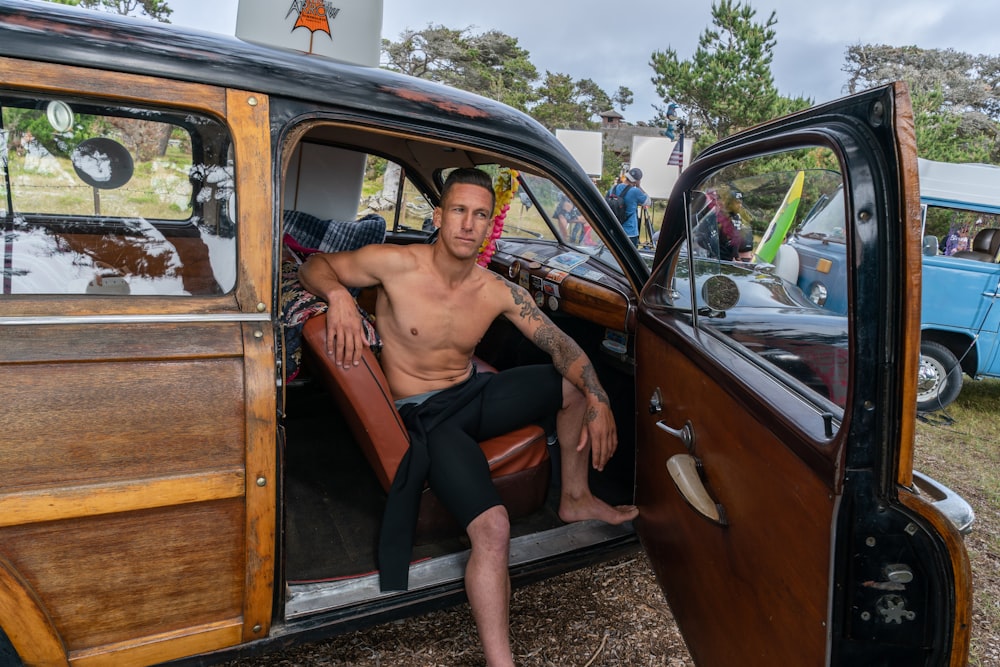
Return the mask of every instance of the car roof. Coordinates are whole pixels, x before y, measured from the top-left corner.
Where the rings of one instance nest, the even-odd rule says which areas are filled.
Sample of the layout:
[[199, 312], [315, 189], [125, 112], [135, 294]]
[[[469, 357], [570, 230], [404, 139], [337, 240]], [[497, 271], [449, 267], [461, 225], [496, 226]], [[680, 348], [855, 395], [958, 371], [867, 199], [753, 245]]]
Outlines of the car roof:
[[430, 131], [479, 137], [516, 156], [545, 156], [556, 161], [559, 171], [574, 167], [575, 161], [553, 134], [528, 115], [493, 100], [438, 83], [377, 68], [341, 62], [329, 58], [247, 42], [237, 37], [55, 4], [0, 0], [0, 41], [5, 56], [176, 79], [260, 92], [377, 116]]
[[922, 199], [938, 205], [958, 205], [964, 208], [970, 205], [985, 211], [1000, 212], [1000, 167], [992, 165], [975, 163], [949, 163], [935, 161], [919, 158], [920, 195]]

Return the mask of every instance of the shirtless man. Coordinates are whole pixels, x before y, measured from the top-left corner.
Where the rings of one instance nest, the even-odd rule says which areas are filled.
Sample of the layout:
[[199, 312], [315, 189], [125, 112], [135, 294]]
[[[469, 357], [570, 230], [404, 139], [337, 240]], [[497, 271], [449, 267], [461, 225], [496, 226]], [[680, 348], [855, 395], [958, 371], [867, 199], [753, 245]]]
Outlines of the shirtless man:
[[[381, 365], [398, 406], [424, 399], [427, 394], [456, 390], [477, 378], [472, 358], [475, 347], [496, 317], [502, 315], [552, 358], [552, 366], [519, 368], [484, 377], [483, 402], [493, 406], [502, 399], [505, 409], [492, 411], [492, 422], [512, 415], [518, 423], [505, 423], [497, 433], [483, 432], [498, 426], [462, 427], [469, 434], [449, 432], [432, 444], [428, 435], [430, 485], [465, 526], [472, 548], [465, 575], [466, 590], [488, 665], [513, 665], [509, 637], [509, 519], [488, 477], [477, 441], [540, 420], [539, 408], [556, 411], [556, 430], [561, 447], [562, 477], [559, 517], [566, 522], [595, 518], [616, 525], [636, 518], [636, 506], [611, 506], [590, 494], [587, 465], [602, 471], [617, 447], [617, 434], [609, 400], [589, 359], [578, 345], [540, 311], [527, 291], [476, 264], [480, 247], [491, 229], [495, 195], [489, 175], [477, 169], [458, 169], [449, 176], [443, 188], [441, 205], [434, 210], [433, 221], [440, 231], [435, 245], [370, 245], [355, 251], [311, 256], [299, 271], [303, 286], [327, 301], [327, 352], [345, 369], [358, 364], [365, 340], [356, 306], [346, 287], [377, 286], [376, 323], [382, 342]], [[450, 465], [458, 452], [474, 452], [483, 462], [470, 461], [471, 472], [437, 472]], [[540, 387], [554, 396], [539, 401]], [[435, 448], [448, 454], [435, 459]], [[480, 412], [478, 401], [468, 409]]]

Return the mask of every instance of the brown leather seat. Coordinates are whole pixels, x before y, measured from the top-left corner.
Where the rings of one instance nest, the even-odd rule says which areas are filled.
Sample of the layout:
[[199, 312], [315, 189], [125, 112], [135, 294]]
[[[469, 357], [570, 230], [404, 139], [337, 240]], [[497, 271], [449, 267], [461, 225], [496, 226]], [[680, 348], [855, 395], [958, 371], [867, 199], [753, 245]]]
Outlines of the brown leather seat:
[[[386, 380], [376, 357], [369, 349], [365, 348], [360, 365], [348, 370], [337, 367], [326, 353], [325, 315], [310, 318], [303, 327], [303, 343], [310, 369], [321, 379], [345, 416], [354, 436], [384, 489], [388, 491], [400, 463], [409, 446], [408, 434], [397, 411]], [[488, 461], [494, 483], [512, 518], [529, 514], [539, 508], [545, 500], [549, 478], [550, 465], [544, 430], [537, 426], [528, 426], [480, 443]], [[417, 524], [418, 539], [431, 539], [460, 532], [458, 525], [429, 489], [425, 489]], [[480, 370], [491, 370], [480, 362]]]
[[994, 263], [1000, 261], [1000, 229], [996, 228], [984, 228], [978, 232], [974, 238], [970, 249], [965, 251], [959, 251], [953, 254], [954, 257], [965, 258]]

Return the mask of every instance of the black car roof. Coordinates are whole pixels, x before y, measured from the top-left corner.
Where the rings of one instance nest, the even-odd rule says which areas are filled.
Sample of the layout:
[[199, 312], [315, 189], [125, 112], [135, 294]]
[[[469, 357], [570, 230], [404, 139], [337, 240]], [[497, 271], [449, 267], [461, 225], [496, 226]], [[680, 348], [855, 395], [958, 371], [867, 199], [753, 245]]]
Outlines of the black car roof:
[[4, 56], [155, 76], [249, 90], [415, 122], [425, 127], [456, 131], [499, 141], [509, 150], [519, 143], [531, 154], [558, 156], [565, 167], [574, 163], [555, 136], [525, 114], [501, 103], [444, 85], [380, 69], [341, 62], [323, 57], [250, 43], [231, 36], [42, 2], [0, 1], [0, 42]]

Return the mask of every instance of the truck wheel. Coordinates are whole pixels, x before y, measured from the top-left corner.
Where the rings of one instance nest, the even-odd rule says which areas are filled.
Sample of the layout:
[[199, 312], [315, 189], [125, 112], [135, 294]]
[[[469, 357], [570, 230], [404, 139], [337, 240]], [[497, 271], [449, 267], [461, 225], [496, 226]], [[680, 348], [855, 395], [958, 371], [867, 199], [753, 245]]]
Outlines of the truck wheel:
[[962, 371], [954, 354], [942, 344], [932, 341], [922, 341], [918, 373], [917, 404], [918, 411], [929, 412], [945, 408], [956, 399], [961, 390], [963, 381]]

